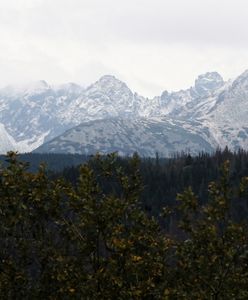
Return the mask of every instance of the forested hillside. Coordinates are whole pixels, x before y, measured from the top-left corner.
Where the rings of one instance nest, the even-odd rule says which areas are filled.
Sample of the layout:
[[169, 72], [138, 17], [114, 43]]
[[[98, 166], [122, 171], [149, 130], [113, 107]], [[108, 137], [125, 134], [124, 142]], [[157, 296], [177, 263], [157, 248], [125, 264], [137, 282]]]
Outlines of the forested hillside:
[[[248, 271], [248, 246], [247, 207], [248, 177], [242, 177], [247, 171], [247, 152], [232, 154], [227, 150], [223, 152], [218, 151], [212, 156], [202, 154], [194, 158], [186, 154], [167, 161], [158, 159], [141, 161], [137, 155], [131, 158], [121, 159], [114, 154], [104, 157], [97, 155], [78, 168], [67, 169], [61, 174], [49, 174], [42, 165], [36, 172], [29, 172], [27, 164], [20, 161], [15, 153], [9, 153], [6, 166], [0, 168], [0, 299], [173, 299], [247, 299]], [[200, 194], [199, 199], [189, 187], [174, 199], [173, 195], [189, 184]], [[203, 179], [208, 188], [208, 193], [201, 186]], [[206, 183], [209, 178], [217, 178], [213, 182]]]
[[[237, 184], [241, 178], [248, 175], [248, 152], [241, 150], [237, 152], [231, 152], [226, 148], [224, 151], [218, 150], [213, 154], [201, 153], [197, 156], [192, 156], [186, 153], [179, 153], [172, 158], [146, 158], [141, 158], [139, 168], [142, 179], [143, 187], [141, 194], [141, 202], [144, 209], [150, 214], [158, 217], [161, 211], [164, 206], [174, 207], [177, 194], [183, 192], [186, 188], [190, 186], [195, 194], [199, 197], [201, 203], [205, 203], [208, 198], [208, 188], [209, 182], [216, 180], [220, 177], [220, 170], [223, 163], [228, 159], [230, 163], [230, 180], [231, 184]], [[65, 168], [62, 172], [58, 172], [54, 177], [63, 177], [75, 185], [78, 180], [79, 174], [79, 166], [72, 166]], [[248, 203], [235, 201], [234, 206], [238, 206], [235, 212], [241, 217], [248, 215]], [[128, 170], [128, 164], [129, 158], [125, 158], [117, 157], [117, 163]]]

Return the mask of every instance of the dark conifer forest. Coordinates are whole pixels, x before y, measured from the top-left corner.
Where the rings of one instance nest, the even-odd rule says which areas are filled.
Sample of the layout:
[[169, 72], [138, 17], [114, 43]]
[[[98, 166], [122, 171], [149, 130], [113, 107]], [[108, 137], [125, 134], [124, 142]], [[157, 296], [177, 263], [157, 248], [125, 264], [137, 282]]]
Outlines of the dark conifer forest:
[[[171, 158], [140, 158], [139, 170], [142, 180], [143, 187], [140, 196], [142, 207], [150, 215], [158, 217], [165, 206], [175, 207], [177, 194], [182, 192], [190, 186], [193, 192], [197, 195], [202, 204], [206, 202], [208, 198], [208, 187], [210, 182], [218, 180], [221, 174], [221, 167], [226, 160], [230, 161], [230, 175], [229, 173], [230, 184], [237, 185], [242, 177], [248, 176], [248, 152], [241, 150], [234, 153], [230, 151], [226, 148], [224, 151], [218, 150], [213, 154], [201, 153], [197, 156], [192, 156], [186, 153], [180, 153]], [[75, 164], [69, 167], [71, 161], [79, 161], [80, 155], [74, 160], [69, 155], [68, 162], [66, 162], [67, 157], [65, 156], [62, 163], [69, 165], [63, 169], [60, 167], [56, 167], [56, 170], [63, 170], [56, 172], [52, 172], [51, 176], [55, 178], [63, 177], [74, 185], [78, 182], [80, 168]], [[235, 214], [242, 218], [248, 215], [248, 201], [237, 201], [232, 204], [238, 209], [235, 209]], [[124, 168], [129, 173], [128, 165], [130, 158], [124, 158], [118, 157], [116, 163]], [[82, 161], [87, 161], [90, 157], [81, 157]], [[47, 160], [48, 166], [51, 161]], [[42, 161], [42, 154], [39, 160]]]
[[119, 157], [115, 154], [86, 157], [75, 155], [42, 155], [34, 154], [18, 155], [12, 152], [2, 158], [3, 162], [0, 171], [0, 299], [248, 299], [248, 216], [248, 152], [241, 150], [233, 154], [226, 148], [224, 151], [218, 150], [212, 154], [200, 153], [196, 158], [187, 153], [182, 153], [170, 158], [141, 158], [136, 154], [131, 157]]

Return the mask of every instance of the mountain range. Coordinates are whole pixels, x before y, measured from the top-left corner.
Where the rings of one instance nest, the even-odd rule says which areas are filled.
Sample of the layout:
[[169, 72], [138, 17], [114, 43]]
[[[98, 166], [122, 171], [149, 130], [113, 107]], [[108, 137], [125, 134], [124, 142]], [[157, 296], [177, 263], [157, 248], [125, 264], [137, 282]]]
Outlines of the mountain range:
[[232, 151], [241, 148], [248, 149], [248, 71], [245, 72], [233, 80], [226, 81], [216, 72], [209, 72], [199, 76], [195, 81], [194, 85], [188, 89], [175, 92], [164, 91], [160, 96], [149, 99], [131, 91], [125, 83], [110, 75], [103, 76], [96, 82], [85, 88], [73, 83], [56, 86], [52, 86], [44, 81], [40, 81], [20, 87], [10, 86], [0, 89], [0, 152], [4, 153], [9, 150], [16, 150], [20, 152], [41, 152], [76, 153], [92, 154], [98, 151], [104, 153], [116, 151], [123, 155], [128, 155], [135, 151], [144, 156], [153, 156], [157, 153], [161, 156], [169, 156], [175, 152], [188, 151], [195, 154], [201, 151], [211, 152], [218, 147], [223, 148], [227, 145]]

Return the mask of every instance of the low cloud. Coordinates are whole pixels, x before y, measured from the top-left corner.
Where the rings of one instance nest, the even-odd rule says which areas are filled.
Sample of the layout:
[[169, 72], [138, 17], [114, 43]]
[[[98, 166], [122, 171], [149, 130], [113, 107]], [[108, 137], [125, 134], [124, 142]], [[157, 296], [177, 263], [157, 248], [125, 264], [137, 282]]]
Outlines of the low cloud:
[[227, 1], [221, 0], [217, 1], [209, 0], [170, 0], [128, 0], [124, 1], [110, 0], [15, 0], [11, 1], [3, 0], [0, 4], [0, 61], [1, 65], [0, 74], [1, 86], [13, 82], [24, 80], [32, 80], [45, 79], [52, 82], [75, 81], [84, 85], [96, 80], [105, 73], [113, 73], [121, 79], [126, 80], [133, 89], [148, 96], [159, 94], [164, 89], [174, 90], [192, 84], [196, 75], [206, 71], [216, 70], [222, 73], [226, 78], [233, 77], [247, 68], [248, 54], [248, 35], [247, 18], [248, 4], [246, 0]]

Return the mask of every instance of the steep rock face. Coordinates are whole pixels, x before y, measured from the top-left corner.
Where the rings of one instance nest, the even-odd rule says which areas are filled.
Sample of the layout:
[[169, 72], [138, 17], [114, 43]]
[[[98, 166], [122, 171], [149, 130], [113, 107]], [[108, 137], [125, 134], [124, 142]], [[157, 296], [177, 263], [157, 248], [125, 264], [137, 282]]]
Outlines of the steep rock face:
[[216, 72], [208, 72], [208, 73], [201, 75], [196, 79], [194, 88], [196, 93], [200, 96], [208, 96], [213, 92], [220, 88], [224, 85], [224, 81], [220, 74], [219, 74]]
[[202, 123], [209, 127], [214, 136], [218, 144], [222, 146], [226, 145], [232, 149], [236, 150], [241, 147], [241, 148], [248, 149], [248, 80], [248, 71], [246, 71], [234, 81], [221, 93], [215, 98], [215, 104], [213, 108], [206, 114], [205, 118], [201, 118]]
[[126, 84], [115, 78], [114, 76], [107, 75], [102, 77], [95, 83], [88, 87], [79, 97], [72, 101], [69, 107], [67, 115], [67, 119], [71, 122], [81, 123], [83, 121], [93, 120], [106, 118], [111, 117], [116, 117], [129, 116], [133, 115], [138, 112], [135, 109], [136, 102], [133, 95], [132, 91], [128, 88]]

